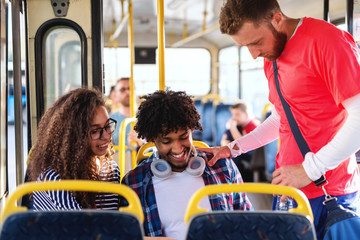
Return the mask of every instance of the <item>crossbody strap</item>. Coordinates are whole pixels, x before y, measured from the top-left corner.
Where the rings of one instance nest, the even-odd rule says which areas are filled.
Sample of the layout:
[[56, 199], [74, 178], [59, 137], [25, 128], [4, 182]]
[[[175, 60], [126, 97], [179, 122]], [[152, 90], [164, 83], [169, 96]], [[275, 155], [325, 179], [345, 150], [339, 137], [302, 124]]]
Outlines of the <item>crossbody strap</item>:
[[298, 146], [301, 152], [303, 157], [305, 157], [305, 153], [310, 152], [310, 149], [302, 134], [301, 133], [299, 128], [293, 115], [289, 105], [285, 99], [284, 98], [281, 92], [278, 77], [278, 70], [276, 61], [273, 61], [273, 65], [275, 82], [276, 88], [279, 96], [286, 115], [288, 121], [292, 132]]
[[[310, 152], [310, 149], [300, 130], [298, 125], [293, 115], [289, 105], [282, 95], [280, 88], [278, 76], [278, 70], [276, 61], [273, 61], [273, 65], [275, 84], [278, 93], [288, 121], [293, 135], [300, 150], [303, 157], [304, 159], [306, 153]], [[327, 183], [326, 178], [322, 175], [318, 180], [314, 181], [314, 182], [317, 187], [321, 187], [321, 186], [326, 184]]]

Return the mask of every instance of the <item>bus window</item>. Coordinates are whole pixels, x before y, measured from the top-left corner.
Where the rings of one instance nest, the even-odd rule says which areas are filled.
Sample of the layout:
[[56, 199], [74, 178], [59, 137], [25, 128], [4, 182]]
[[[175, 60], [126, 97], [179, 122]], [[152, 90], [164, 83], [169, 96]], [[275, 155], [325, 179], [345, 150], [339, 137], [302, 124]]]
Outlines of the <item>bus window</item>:
[[[190, 95], [196, 95], [196, 96], [208, 94], [210, 90], [211, 56], [208, 50], [201, 48], [175, 48], [173, 49], [165, 49], [165, 79], [166, 87], [170, 87], [173, 91], [185, 91]], [[129, 60], [130, 56], [130, 50], [127, 48], [105, 48], [104, 54], [106, 89], [106, 93], [108, 93], [110, 86], [115, 84], [116, 80], [121, 77], [130, 76], [130, 64]], [[158, 64], [134, 64], [134, 80], [136, 88], [136, 93], [139, 95], [147, 94], [159, 89], [159, 81]]]
[[262, 112], [265, 105], [268, 101], [269, 90], [268, 89], [268, 84], [263, 68], [263, 59], [261, 58], [254, 60], [246, 47], [240, 48], [241, 70], [240, 68], [241, 76], [241, 98], [252, 106], [254, 115], [261, 120], [262, 116]]
[[222, 97], [240, 98], [239, 75], [239, 47], [235, 46], [224, 48], [219, 51], [219, 95]]
[[[268, 87], [266, 78], [263, 69], [263, 60], [261, 59], [253, 60], [246, 46], [240, 48], [236, 46], [229, 47], [221, 49], [219, 53], [219, 93], [221, 97], [240, 98], [248, 103], [252, 107], [254, 115], [258, 118], [261, 119], [263, 108], [268, 101]], [[241, 67], [239, 70], [239, 63], [241, 63]]]
[[45, 82], [44, 83], [45, 87], [44, 92], [44, 97], [45, 109], [47, 109], [58, 97], [71, 90], [78, 87], [81, 87], [81, 49], [80, 38], [76, 31], [66, 27], [57, 27], [49, 30], [46, 35], [44, 41], [44, 54], [43, 58]]

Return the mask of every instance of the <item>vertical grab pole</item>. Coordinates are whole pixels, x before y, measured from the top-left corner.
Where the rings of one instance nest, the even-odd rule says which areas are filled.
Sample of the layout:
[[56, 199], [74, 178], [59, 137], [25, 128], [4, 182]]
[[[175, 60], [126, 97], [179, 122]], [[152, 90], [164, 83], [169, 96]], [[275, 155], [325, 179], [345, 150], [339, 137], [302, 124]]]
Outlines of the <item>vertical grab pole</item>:
[[121, 19], [124, 19], [125, 14], [124, 13], [124, 0], [120, 0], [121, 2]]
[[[129, 16], [128, 29], [128, 43], [130, 50], [130, 118], [135, 117], [136, 111], [135, 89], [134, 80], [134, 70], [133, 72], [134, 64], [134, 46], [133, 15], [133, 9], [132, 0], [129, 0], [128, 12]], [[131, 158], [132, 160], [136, 158], [136, 150], [132, 150], [135, 148], [136, 143], [132, 142], [131, 143], [127, 143], [132, 145], [133, 147], [131, 151]], [[131, 130], [132, 128], [133, 130], [135, 121], [131, 122]], [[134, 164], [132, 164], [132, 168], [135, 168]]]
[[183, 30], [182, 39], [184, 39], [188, 37], [187, 34], [188, 25], [187, 22], [187, 11], [185, 8], [184, 13], [184, 17]]
[[323, 11], [323, 20], [324, 20], [328, 22], [329, 22], [329, 0], [324, 0]]
[[133, 23], [133, 11], [132, 0], [129, 0], [128, 12], [129, 16], [128, 25], [128, 44], [130, 51], [130, 117], [134, 117], [135, 115], [135, 105], [134, 86], [134, 76], [133, 78], [134, 72], [133, 70], [134, 66], [134, 42]]
[[346, 3], [346, 18], [347, 30], [352, 36], [353, 34], [353, 18], [354, 4], [354, 0], [347, 0]]
[[208, 12], [207, 11], [207, 0], [204, 0], [204, 10], [203, 14], [204, 18], [203, 19], [203, 23], [202, 30], [205, 31], [206, 29], [206, 17]]
[[12, 21], [13, 53], [13, 67], [14, 95], [15, 135], [16, 162], [16, 185], [22, 184], [24, 181], [24, 172], [23, 149], [23, 139], [22, 106], [22, 95], [21, 64], [21, 57], [20, 34], [20, 8], [23, 1], [17, 0], [11, 0], [12, 17]]
[[157, 19], [158, 39], [158, 44], [159, 64], [159, 90], [165, 90], [165, 72], [164, 51], [165, 39], [164, 35], [165, 31], [164, 30], [164, 0], [158, 0], [157, 3]]

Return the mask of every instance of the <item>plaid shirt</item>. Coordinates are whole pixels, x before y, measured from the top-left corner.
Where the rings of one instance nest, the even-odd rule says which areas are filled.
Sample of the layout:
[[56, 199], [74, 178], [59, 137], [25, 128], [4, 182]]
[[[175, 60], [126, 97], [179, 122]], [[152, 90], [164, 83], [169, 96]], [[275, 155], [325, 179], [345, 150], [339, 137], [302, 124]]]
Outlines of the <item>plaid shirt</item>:
[[[139, 197], [143, 208], [144, 216], [144, 228], [146, 236], [163, 236], [163, 232], [156, 202], [154, 189], [152, 181], [152, 177], [153, 175], [150, 168], [151, 163], [156, 159], [154, 153], [149, 158], [141, 162], [135, 169], [131, 171], [123, 178], [122, 183], [127, 185], [135, 191]], [[233, 161], [230, 159], [220, 159], [213, 167], [206, 166], [203, 175], [202, 175], [205, 185], [228, 183], [243, 183], [241, 175]], [[252, 206], [245, 193], [222, 193], [208, 196], [212, 210], [220, 211], [239, 210], [253, 210]], [[198, 152], [197, 155], [207, 160], [208, 156], [202, 152]]]

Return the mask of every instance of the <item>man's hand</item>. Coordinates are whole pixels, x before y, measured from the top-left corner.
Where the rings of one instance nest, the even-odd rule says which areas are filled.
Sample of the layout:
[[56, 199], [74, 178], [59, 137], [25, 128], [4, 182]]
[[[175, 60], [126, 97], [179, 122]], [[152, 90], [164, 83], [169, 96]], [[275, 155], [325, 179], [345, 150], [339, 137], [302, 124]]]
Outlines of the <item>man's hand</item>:
[[[301, 163], [297, 165], [293, 165], [283, 166], [277, 169], [273, 172], [273, 177], [272, 184], [278, 185], [289, 186], [297, 188], [301, 188], [306, 186], [312, 182], [312, 181], [307, 175]], [[282, 197], [280, 201], [284, 201], [286, 197], [287, 196], [282, 196]]]
[[225, 158], [230, 158], [231, 156], [230, 149], [226, 146], [222, 146], [224, 147], [220, 147], [202, 148], [196, 148], [196, 150], [201, 151], [208, 153], [209, 153], [213, 154], [213, 158], [208, 161], [208, 165], [211, 166], [213, 166], [217, 161], [217, 160]]
[[230, 129], [233, 128], [233, 129], [237, 129], [237, 121], [232, 118], [230, 118], [227, 123], [228, 124]]
[[133, 142], [135, 142], [138, 146], [142, 146], [143, 142], [142, 143], [141, 139], [137, 138], [137, 133], [133, 130], [132, 130], [128, 133], [127, 140], [129, 144]]

